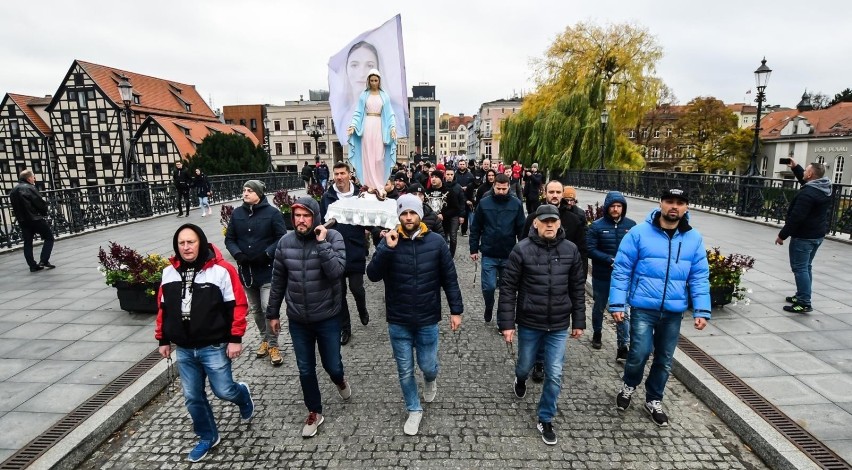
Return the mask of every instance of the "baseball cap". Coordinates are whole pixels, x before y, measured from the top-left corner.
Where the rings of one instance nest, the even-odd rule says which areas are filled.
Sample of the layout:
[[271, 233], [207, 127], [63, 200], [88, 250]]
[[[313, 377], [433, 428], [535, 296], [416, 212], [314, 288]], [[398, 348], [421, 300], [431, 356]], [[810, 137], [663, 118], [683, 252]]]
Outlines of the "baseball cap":
[[549, 204], [543, 204], [537, 208], [535, 213], [536, 219], [541, 221], [551, 219], [560, 220], [558, 209], [554, 206]]
[[412, 183], [408, 188], [408, 192], [412, 194], [425, 194], [425, 191], [422, 185], [418, 183]]
[[688, 198], [687, 194], [684, 190], [677, 188], [671, 188], [663, 191], [661, 198], [661, 200], [669, 199], [673, 198], [680, 199], [688, 203]]

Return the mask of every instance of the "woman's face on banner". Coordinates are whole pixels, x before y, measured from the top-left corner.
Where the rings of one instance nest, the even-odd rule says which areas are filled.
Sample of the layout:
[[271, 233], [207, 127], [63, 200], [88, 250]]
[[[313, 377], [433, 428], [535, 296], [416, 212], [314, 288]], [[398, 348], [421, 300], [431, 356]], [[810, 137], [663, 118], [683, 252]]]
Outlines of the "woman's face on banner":
[[347, 72], [352, 96], [354, 100], [363, 91], [367, 88], [367, 78], [370, 70], [377, 67], [377, 57], [368, 47], [360, 47], [350, 53], [347, 62]]

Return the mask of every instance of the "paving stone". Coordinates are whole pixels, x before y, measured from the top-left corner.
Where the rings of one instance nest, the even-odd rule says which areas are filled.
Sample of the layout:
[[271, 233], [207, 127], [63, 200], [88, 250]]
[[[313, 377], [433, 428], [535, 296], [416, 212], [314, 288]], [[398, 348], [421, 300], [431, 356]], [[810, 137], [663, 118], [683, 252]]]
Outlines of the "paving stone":
[[822, 361], [818, 359], [808, 352], [790, 352], [788, 353], [770, 353], [764, 354], [764, 357], [777, 365], [790, 374], [795, 375], [822, 374], [835, 373], [838, 371]]
[[743, 380], [760, 394], [776, 405], [793, 405], [829, 403], [829, 400], [815, 391], [806, 384], [794, 377], [787, 375], [772, 377], [760, 377], [744, 378]]
[[7, 380], [14, 382], [37, 382], [49, 384], [60, 380], [64, 377], [86, 364], [86, 361], [62, 360], [43, 360]]
[[800, 377], [800, 380], [814, 390], [838, 405], [843, 402], [848, 403], [852, 403], [852, 394], [849, 393], [852, 388], [852, 378], [847, 374], [820, 374], [818, 375], [804, 375]]
[[68, 384], [56, 383], [41, 391], [37, 395], [15, 408], [15, 411], [23, 412], [44, 413], [67, 413], [71, 411], [103, 387], [99, 385]]
[[4, 430], [0, 435], [0, 449], [9, 450], [16, 450], [40, 434], [45, 429], [57, 422], [64, 415], [56, 413], [46, 413], [11, 412], [0, 417], [0, 429]]

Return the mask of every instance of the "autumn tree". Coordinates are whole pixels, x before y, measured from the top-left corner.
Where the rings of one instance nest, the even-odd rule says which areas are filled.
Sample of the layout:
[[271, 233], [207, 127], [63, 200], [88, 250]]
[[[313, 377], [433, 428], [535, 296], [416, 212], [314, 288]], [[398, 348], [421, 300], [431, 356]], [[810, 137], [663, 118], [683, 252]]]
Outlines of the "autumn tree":
[[719, 171], [724, 172], [731, 171], [742, 174], [748, 166], [753, 147], [754, 133], [753, 129], [738, 128], [733, 131], [723, 136], [719, 143], [718, 152], [715, 157], [711, 160], [704, 162], [704, 170], [708, 172], [715, 172]]
[[598, 167], [601, 134], [600, 115], [604, 108], [609, 112], [605, 153], [608, 168], [640, 168], [643, 164], [640, 152], [620, 131], [638, 123], [644, 114], [655, 106], [662, 82], [654, 75], [657, 61], [662, 57], [662, 50], [647, 29], [631, 24], [611, 24], [603, 27], [587, 22], [582, 22], [568, 28], [554, 40], [542, 59], [535, 62], [537, 91], [526, 96], [521, 111], [504, 122], [501, 139], [501, 153], [527, 164], [537, 161], [544, 167], [559, 171], [573, 169]]
[[737, 129], [737, 117], [725, 106], [723, 102], [713, 97], [696, 97], [686, 105], [683, 113], [676, 123], [676, 128], [679, 135], [681, 145], [687, 146], [694, 157], [700, 171], [709, 171], [724, 165], [721, 144], [723, 138]]

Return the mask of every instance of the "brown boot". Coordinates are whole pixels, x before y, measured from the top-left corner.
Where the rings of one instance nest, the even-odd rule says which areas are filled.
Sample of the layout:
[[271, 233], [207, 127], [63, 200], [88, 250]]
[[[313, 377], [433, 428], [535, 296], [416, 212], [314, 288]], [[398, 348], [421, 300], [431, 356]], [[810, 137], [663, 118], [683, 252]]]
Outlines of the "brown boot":
[[262, 341], [259, 347], [256, 352], [256, 357], [259, 358], [265, 357], [269, 353], [268, 342], [266, 341]]
[[280, 366], [283, 362], [283, 358], [280, 354], [279, 347], [269, 347], [268, 349], [271, 362], [273, 366]]

